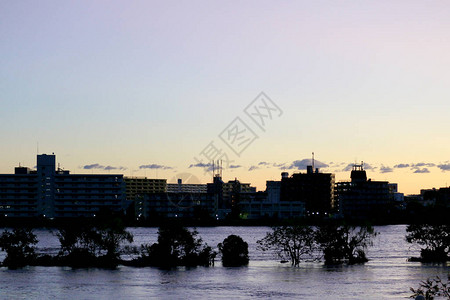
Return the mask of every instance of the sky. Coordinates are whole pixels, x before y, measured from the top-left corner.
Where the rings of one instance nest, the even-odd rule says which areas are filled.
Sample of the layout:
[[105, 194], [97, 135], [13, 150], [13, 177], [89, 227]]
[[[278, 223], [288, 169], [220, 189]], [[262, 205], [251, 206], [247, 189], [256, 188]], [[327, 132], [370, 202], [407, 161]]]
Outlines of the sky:
[[35, 167], [37, 153], [54, 153], [61, 167], [74, 173], [115, 173], [153, 178], [167, 178], [170, 183], [181, 177], [187, 182], [211, 182], [211, 159], [222, 159], [224, 181], [238, 179], [264, 190], [266, 180], [279, 180], [281, 172], [304, 172], [314, 152], [317, 166], [324, 172], [335, 172], [337, 181], [350, 179], [351, 164], [363, 162], [370, 178], [398, 183], [399, 191], [408, 194], [420, 193], [420, 189], [446, 187], [450, 182], [450, 88], [450, 3], [445, 1], [134, 1], [0, 1], [0, 173], [9, 174], [19, 165]]

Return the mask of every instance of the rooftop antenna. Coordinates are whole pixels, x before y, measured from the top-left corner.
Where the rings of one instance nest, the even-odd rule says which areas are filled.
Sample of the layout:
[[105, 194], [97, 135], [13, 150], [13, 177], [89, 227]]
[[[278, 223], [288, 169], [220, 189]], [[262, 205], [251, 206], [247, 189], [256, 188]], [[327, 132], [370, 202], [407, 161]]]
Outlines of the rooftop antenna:
[[313, 173], [315, 169], [314, 166], [315, 161], [314, 160], [314, 152], [312, 152], [312, 165]]
[[222, 178], [223, 167], [222, 164], [222, 160], [220, 160], [220, 177]]

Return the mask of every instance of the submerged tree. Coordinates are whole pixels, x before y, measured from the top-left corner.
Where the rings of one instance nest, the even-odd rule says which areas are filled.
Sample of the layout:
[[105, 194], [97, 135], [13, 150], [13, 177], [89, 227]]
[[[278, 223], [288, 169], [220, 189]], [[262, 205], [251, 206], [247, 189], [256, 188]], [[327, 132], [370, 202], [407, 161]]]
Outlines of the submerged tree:
[[158, 235], [158, 242], [151, 245], [141, 245], [141, 258], [137, 259], [137, 264], [168, 268], [178, 266], [196, 266], [200, 265], [207, 266], [212, 264], [214, 259], [215, 253], [207, 244], [203, 244], [202, 238], [197, 238], [197, 231], [192, 231], [192, 232], [178, 224], [170, 224], [159, 228]]
[[22, 267], [27, 265], [33, 262], [36, 258], [36, 254], [35, 252], [36, 248], [34, 245], [38, 242], [35, 234], [29, 229], [16, 228], [11, 232], [6, 230], [1, 234], [0, 239], [0, 247], [2, 251], [6, 251], [6, 256], [3, 262], [3, 265], [13, 268]]
[[60, 244], [60, 248], [59, 255], [62, 256], [73, 255], [79, 253], [84, 253], [91, 256], [95, 256], [99, 253], [100, 249], [99, 245], [101, 239], [99, 234], [93, 226], [85, 226], [71, 226], [61, 227], [56, 234], [59, 240]]
[[411, 225], [408, 225], [406, 239], [410, 243], [416, 243], [424, 248], [421, 249], [421, 260], [425, 262], [441, 262], [449, 260], [450, 242], [450, 225], [415, 224]]
[[347, 262], [350, 264], [357, 263], [363, 263], [368, 261], [365, 252], [367, 248], [373, 244], [372, 240], [377, 234], [371, 226], [364, 226], [358, 227], [345, 225], [327, 224], [319, 227], [316, 233], [316, 240], [325, 260], [325, 264], [333, 264]]
[[258, 249], [263, 251], [274, 250], [281, 260], [289, 260], [293, 266], [298, 266], [305, 257], [311, 257], [314, 249], [315, 241], [315, 237], [314, 230], [309, 226], [294, 225], [290, 226], [273, 227], [272, 232], [268, 232], [265, 237], [257, 242], [259, 244]]
[[93, 224], [86, 224], [82, 226], [68, 226], [60, 228], [56, 234], [60, 242], [61, 248], [59, 254], [60, 263], [76, 267], [88, 267], [95, 266], [114, 267], [118, 265], [120, 254], [120, 245], [124, 242], [132, 243], [133, 239], [132, 234], [125, 230], [123, 223], [118, 219], [112, 219], [109, 221], [96, 226]]
[[431, 300], [437, 297], [445, 297], [450, 300], [450, 282], [443, 282], [438, 276], [435, 278], [430, 278], [420, 283], [420, 287], [416, 289], [410, 288], [411, 292], [414, 294], [409, 297], [411, 298], [415, 298], [420, 295], [424, 297], [427, 300]]
[[120, 253], [120, 247], [123, 242], [132, 243], [133, 241], [133, 236], [130, 232], [126, 231], [121, 219], [116, 218], [101, 226], [98, 229], [100, 237], [101, 245], [102, 250], [106, 251], [105, 255], [107, 259], [115, 261], [119, 259]]
[[231, 267], [247, 265], [249, 261], [248, 250], [248, 245], [240, 236], [234, 235], [229, 235], [223, 242], [218, 244], [218, 248], [222, 255], [222, 262], [223, 266], [227, 267]]

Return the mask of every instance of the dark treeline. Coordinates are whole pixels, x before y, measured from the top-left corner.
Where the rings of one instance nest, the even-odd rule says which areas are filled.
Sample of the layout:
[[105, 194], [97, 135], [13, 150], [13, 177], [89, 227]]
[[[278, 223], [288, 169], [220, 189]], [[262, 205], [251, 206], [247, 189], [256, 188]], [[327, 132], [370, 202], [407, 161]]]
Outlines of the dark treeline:
[[[37, 255], [36, 250], [37, 238], [30, 228], [26, 229], [22, 226], [5, 230], [0, 236], [0, 248], [7, 253], [2, 265], [11, 268], [19, 268], [27, 265], [85, 267], [115, 268], [119, 265], [143, 267], [148, 266], [166, 268], [181, 266], [192, 267], [213, 265], [217, 253], [199, 237], [197, 231], [187, 229], [182, 223], [173, 221], [159, 226], [157, 243], [132, 246], [133, 236], [128, 232], [122, 219], [115, 217], [100, 221], [91, 219], [83, 223], [63, 223], [51, 230], [57, 236], [60, 243], [60, 249], [58, 255]], [[292, 265], [297, 266], [303, 261], [312, 258], [317, 261], [322, 261], [326, 264], [345, 264], [363, 263], [367, 261], [365, 250], [372, 245], [372, 240], [377, 234], [371, 225], [354, 226], [341, 222], [328, 222], [313, 226], [297, 222], [273, 227], [259, 243], [258, 249], [263, 251], [270, 250], [286, 261], [290, 261]], [[449, 260], [450, 244], [450, 225], [432, 224], [412, 224], [407, 227], [405, 240], [421, 247], [420, 257], [409, 259], [414, 261], [429, 262], [444, 262]], [[240, 266], [248, 264], [248, 245], [241, 237], [232, 235], [217, 245], [224, 266]], [[124, 253], [133, 258], [125, 261], [121, 258]]]
[[[148, 267], [171, 268], [179, 266], [192, 267], [213, 265], [217, 253], [200, 238], [196, 230], [190, 230], [177, 221], [169, 222], [159, 227], [157, 242], [152, 244], [143, 244], [139, 247], [130, 245], [133, 241], [133, 235], [127, 230], [121, 218], [111, 218], [103, 221], [89, 219], [82, 223], [65, 222], [59, 223], [58, 227], [50, 229], [60, 242], [60, 249], [57, 255], [37, 254], [36, 244], [38, 240], [32, 229], [21, 226], [4, 230], [0, 237], [0, 249], [6, 252], [6, 256], [1, 265], [13, 269], [28, 266], [67, 266], [75, 268], [86, 268], [90, 267], [105, 268], [114, 268], [120, 265], [140, 267]], [[240, 237], [231, 235], [218, 245], [224, 266], [240, 266], [248, 264], [248, 245]], [[124, 254], [133, 259], [124, 260], [120, 257]]]

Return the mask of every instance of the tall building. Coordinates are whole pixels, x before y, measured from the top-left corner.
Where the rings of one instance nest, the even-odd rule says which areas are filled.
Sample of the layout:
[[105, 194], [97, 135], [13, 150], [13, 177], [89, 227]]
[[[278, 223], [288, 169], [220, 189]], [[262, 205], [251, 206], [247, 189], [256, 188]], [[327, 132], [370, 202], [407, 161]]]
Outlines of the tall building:
[[354, 165], [351, 174], [351, 182], [340, 182], [336, 184], [336, 191], [339, 203], [340, 211], [344, 217], [352, 219], [359, 219], [378, 218], [383, 215], [387, 215], [394, 202], [393, 201], [393, 194], [396, 189], [392, 184], [390, 187], [388, 181], [374, 181], [368, 178], [362, 164], [360, 165]]
[[307, 166], [307, 173], [296, 173], [289, 177], [285, 174], [283, 174], [281, 182], [280, 199], [281, 202], [305, 202], [305, 214], [308, 216], [326, 216], [330, 213], [334, 199], [334, 195], [335, 175], [330, 173], [320, 173], [318, 169], [314, 171], [312, 166]]
[[56, 169], [55, 155], [37, 155], [37, 165], [36, 170], [24, 167], [17, 167], [14, 174], [6, 174], [0, 175], [0, 216], [7, 217], [36, 217], [55, 218], [78, 217], [82, 216], [91, 217], [102, 211], [120, 212], [124, 209], [125, 201], [125, 186], [122, 175], [116, 174], [71, 174], [66, 170]]

